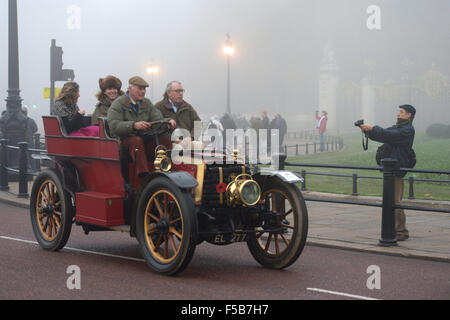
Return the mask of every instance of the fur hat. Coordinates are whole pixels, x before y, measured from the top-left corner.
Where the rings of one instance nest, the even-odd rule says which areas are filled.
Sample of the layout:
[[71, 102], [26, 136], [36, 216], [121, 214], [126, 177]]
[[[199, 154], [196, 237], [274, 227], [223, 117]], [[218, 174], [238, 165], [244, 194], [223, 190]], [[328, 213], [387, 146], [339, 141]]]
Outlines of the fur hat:
[[103, 79], [99, 79], [99, 85], [102, 92], [106, 91], [106, 89], [112, 88], [116, 88], [118, 91], [119, 92], [121, 91], [122, 83], [119, 79], [111, 75], [109, 75]]

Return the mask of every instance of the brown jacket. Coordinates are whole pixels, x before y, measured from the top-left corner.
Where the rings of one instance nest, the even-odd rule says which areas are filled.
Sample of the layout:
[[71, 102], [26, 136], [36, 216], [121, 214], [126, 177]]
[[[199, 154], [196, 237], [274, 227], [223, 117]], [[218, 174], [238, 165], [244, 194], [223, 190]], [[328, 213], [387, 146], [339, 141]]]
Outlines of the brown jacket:
[[[108, 109], [109, 109], [113, 101], [112, 101], [104, 94], [102, 94], [98, 99], [98, 103], [96, 104], [94, 112], [92, 116], [91, 124], [94, 125], [98, 125], [98, 118], [106, 118], [108, 113]], [[120, 91], [118, 97], [124, 95], [124, 91]]]
[[193, 139], [194, 137], [194, 122], [197, 121], [201, 121], [201, 120], [197, 113], [191, 105], [183, 100], [182, 104], [178, 108], [177, 112], [174, 111], [168, 99], [166, 98], [156, 104], [155, 106], [162, 114], [164, 118], [168, 118], [176, 120], [177, 128], [185, 129], [189, 131]]

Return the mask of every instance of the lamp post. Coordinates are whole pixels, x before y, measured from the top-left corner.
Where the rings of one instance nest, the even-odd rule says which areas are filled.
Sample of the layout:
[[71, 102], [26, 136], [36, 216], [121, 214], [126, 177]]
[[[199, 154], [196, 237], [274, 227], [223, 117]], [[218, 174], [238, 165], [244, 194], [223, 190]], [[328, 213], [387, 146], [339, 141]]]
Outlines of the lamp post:
[[[26, 141], [25, 131], [27, 120], [26, 116], [21, 111], [22, 100], [20, 96], [19, 79], [19, 60], [18, 37], [18, 25], [17, 4], [17, 0], [9, 0], [8, 9], [8, 25], [9, 23], [8, 32], [8, 95], [5, 101], [6, 101], [7, 110], [0, 120], [0, 129], [5, 139], [8, 139], [8, 144], [17, 146], [18, 142]], [[18, 161], [17, 153], [9, 152], [8, 166], [13, 167], [17, 167]]]
[[224, 54], [226, 55], [227, 59], [227, 105], [226, 107], [227, 113], [231, 115], [231, 57], [235, 54], [235, 50], [231, 41], [231, 39], [229, 33], [226, 34], [227, 38], [225, 42], [224, 49]]
[[151, 86], [152, 84], [151, 93], [151, 99], [153, 103], [154, 101], [154, 92], [155, 88], [154, 81], [154, 75], [158, 73], [159, 73], [159, 67], [155, 65], [150, 65], [152, 66], [147, 67], [147, 73], [151, 75]]

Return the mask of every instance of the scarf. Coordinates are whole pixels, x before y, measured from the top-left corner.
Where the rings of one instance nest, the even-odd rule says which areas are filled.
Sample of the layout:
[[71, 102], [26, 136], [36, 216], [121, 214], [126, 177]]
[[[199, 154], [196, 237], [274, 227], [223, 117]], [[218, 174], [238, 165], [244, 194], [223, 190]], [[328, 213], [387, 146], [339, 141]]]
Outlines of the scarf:
[[398, 118], [397, 121], [396, 126], [399, 127], [409, 124], [412, 124], [413, 120], [413, 118], [408, 119], [404, 119]]

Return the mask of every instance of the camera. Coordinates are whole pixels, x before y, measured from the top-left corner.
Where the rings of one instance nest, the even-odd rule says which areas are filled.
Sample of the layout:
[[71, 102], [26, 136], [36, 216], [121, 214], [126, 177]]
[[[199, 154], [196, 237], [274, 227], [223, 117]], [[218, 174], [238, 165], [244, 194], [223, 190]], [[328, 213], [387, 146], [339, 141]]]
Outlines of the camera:
[[364, 124], [364, 120], [359, 120], [357, 121], [353, 124], [357, 127], [359, 127]]

